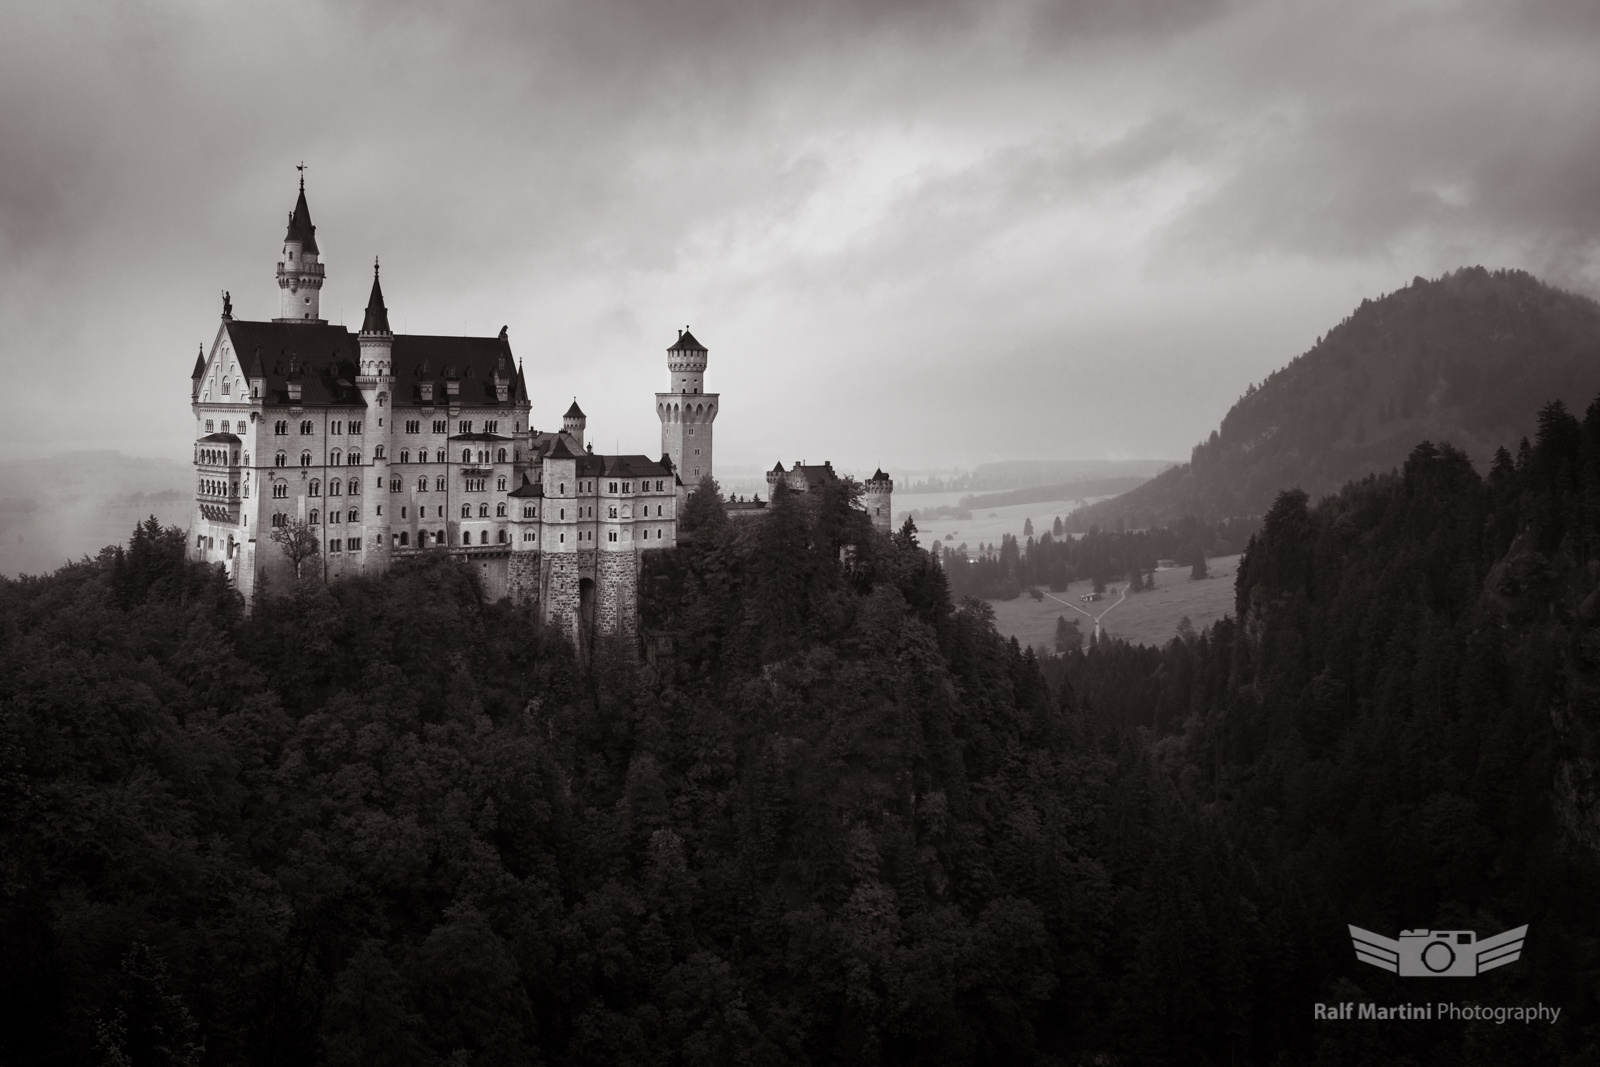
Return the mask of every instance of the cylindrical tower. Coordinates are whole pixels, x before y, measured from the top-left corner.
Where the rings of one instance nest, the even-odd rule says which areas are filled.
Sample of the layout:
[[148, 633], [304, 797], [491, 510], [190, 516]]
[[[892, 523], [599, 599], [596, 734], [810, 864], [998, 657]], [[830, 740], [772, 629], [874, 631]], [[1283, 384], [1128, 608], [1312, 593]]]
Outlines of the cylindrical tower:
[[280, 289], [280, 316], [273, 321], [320, 324], [326, 324], [320, 316], [320, 291], [324, 282], [324, 268], [319, 261], [319, 253], [306, 199], [302, 174], [298, 199], [294, 209], [290, 214], [288, 228], [284, 242], [283, 259], [277, 264], [277, 278]]
[[892, 515], [892, 499], [893, 483], [891, 478], [879, 468], [871, 478], [865, 482], [862, 500], [874, 529], [887, 536], [893, 532]]
[[713, 425], [720, 403], [720, 395], [703, 392], [703, 381], [709, 352], [686, 327], [680, 333], [677, 341], [667, 352], [669, 372], [669, 391], [656, 394], [658, 415], [662, 425], [662, 453], [672, 461], [678, 476], [690, 492], [696, 490], [703, 478], [713, 477]]
[[357, 370], [357, 384], [366, 403], [365, 440], [372, 442], [368, 480], [371, 486], [373, 506], [364, 512], [367, 516], [364, 560], [369, 571], [386, 569], [390, 559], [393, 506], [389, 503], [391, 490], [399, 487], [392, 483], [386, 446], [393, 430], [390, 419], [394, 380], [392, 365], [393, 340], [380, 283], [378, 262], [375, 257], [373, 284], [362, 328], [358, 337], [360, 365]]

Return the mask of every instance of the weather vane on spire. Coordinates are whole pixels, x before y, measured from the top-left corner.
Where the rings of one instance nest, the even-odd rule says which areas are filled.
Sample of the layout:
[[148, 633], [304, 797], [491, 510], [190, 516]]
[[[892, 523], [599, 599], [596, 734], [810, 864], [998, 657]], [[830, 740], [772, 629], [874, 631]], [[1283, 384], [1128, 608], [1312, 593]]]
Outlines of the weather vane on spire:
[[299, 172], [299, 182], [301, 191], [304, 191], [304, 171], [306, 170], [306, 166], [303, 162], [297, 164], [296, 168]]

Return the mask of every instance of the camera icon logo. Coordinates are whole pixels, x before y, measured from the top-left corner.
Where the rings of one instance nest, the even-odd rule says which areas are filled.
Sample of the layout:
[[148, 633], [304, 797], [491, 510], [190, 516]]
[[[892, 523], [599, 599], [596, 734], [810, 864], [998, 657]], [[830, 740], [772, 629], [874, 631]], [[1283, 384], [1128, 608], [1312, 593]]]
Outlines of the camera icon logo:
[[1520, 956], [1528, 927], [1524, 925], [1480, 941], [1473, 931], [1402, 930], [1398, 941], [1353, 926], [1349, 926], [1357, 959], [1405, 977], [1472, 977], [1494, 968], [1516, 961]]

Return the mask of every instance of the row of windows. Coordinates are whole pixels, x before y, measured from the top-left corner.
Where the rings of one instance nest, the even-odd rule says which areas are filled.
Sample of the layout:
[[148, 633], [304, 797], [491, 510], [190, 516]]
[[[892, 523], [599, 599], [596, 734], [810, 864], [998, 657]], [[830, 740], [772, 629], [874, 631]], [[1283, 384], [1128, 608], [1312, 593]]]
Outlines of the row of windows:
[[[231, 424], [230, 420], [221, 420], [221, 432], [231, 432]], [[204, 423], [206, 433], [216, 432], [214, 429], [213, 420], [207, 419]], [[238, 431], [242, 433], [246, 430], [246, 424], [244, 419], [238, 420]]]
[[[332, 466], [346, 465], [355, 466], [362, 465], [361, 452], [353, 451], [346, 454], [335, 448], [330, 454], [327, 465]], [[312, 453], [304, 450], [300, 456], [299, 465], [305, 469], [314, 465]], [[274, 466], [281, 468], [288, 466], [288, 455], [280, 451], [275, 455]], [[382, 445], [375, 449], [376, 458], [383, 458]]]
[[[461, 504], [461, 518], [467, 519], [472, 517], [473, 506], [469, 504]], [[478, 517], [485, 518], [489, 517], [489, 504], [485, 502], [478, 505]], [[499, 503], [496, 507], [495, 513], [496, 517], [507, 517], [507, 504]]]
[[238, 492], [238, 482], [231, 482], [213, 479], [201, 479], [199, 483], [199, 491], [201, 495], [220, 496]]
[[[327, 520], [329, 524], [339, 524], [342, 520], [351, 523], [356, 523], [360, 521], [360, 513], [358, 508], [351, 508], [346, 512], [342, 512], [338, 509], [333, 509], [328, 512]], [[319, 524], [321, 520], [321, 514], [319, 510], [313, 509], [308, 512], [308, 523], [314, 525]]]
[[[473, 450], [465, 449], [462, 453], [461, 463], [465, 464], [490, 462], [490, 452], [486, 450], [477, 450], [475, 458]], [[494, 463], [506, 463], [509, 459], [508, 449], [502, 448], [495, 453]], [[408, 463], [412, 461], [412, 455], [410, 449], [402, 449], [399, 454], [399, 463]], [[436, 449], [434, 462], [441, 463], [448, 462], [445, 448]], [[416, 461], [420, 463], [429, 462], [427, 449], [419, 449], [416, 455]], [[379, 455], [381, 459], [381, 445]]]
[[361, 550], [361, 538], [347, 538], [345, 539], [330, 539], [328, 543], [328, 553], [333, 554], [338, 554], [344, 551], [356, 552]]
[[[226, 465], [229, 461], [229, 449], [213, 449], [207, 448], [198, 450], [198, 463], [214, 465]], [[238, 463], [238, 452], [232, 453], [234, 463]]]
[[[334, 435], [348, 434], [355, 435], [362, 433], [363, 420], [332, 420], [329, 425], [329, 434]], [[299, 424], [299, 434], [309, 436], [317, 432], [313, 420], [302, 420]], [[274, 424], [274, 434], [280, 436], [290, 434], [290, 424], [288, 420], [277, 420]], [[228, 425], [225, 420], [222, 430], [227, 431]], [[245, 428], [242, 420], [239, 427], [241, 431]], [[210, 430], [209, 420], [206, 428]]]
[[[404, 428], [406, 434], [416, 434], [421, 433], [421, 420], [406, 420]], [[464, 434], [473, 432], [473, 420], [458, 420], [456, 433]], [[447, 432], [447, 420], [439, 419], [431, 421], [432, 433], [443, 434]], [[486, 420], [483, 425], [483, 433], [498, 433], [498, 420]], [[515, 432], [520, 432], [520, 422], [516, 422], [515, 427]]]

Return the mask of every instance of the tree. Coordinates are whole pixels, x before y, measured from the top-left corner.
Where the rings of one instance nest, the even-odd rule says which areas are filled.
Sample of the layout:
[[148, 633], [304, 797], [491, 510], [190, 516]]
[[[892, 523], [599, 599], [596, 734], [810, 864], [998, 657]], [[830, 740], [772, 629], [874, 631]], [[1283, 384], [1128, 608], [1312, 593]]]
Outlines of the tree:
[[1208, 569], [1205, 555], [1203, 550], [1197, 548], [1194, 554], [1194, 562], [1191, 571], [1191, 579], [1203, 579], [1208, 577]]
[[1056, 516], [1053, 523], [1052, 530], [1053, 535], [1059, 539], [1065, 530], [1060, 516]]
[[1077, 619], [1069, 621], [1063, 616], [1058, 616], [1055, 632], [1055, 648], [1058, 653], [1064, 653], [1070, 650], [1080, 649], [1083, 644], [1084, 637]]
[[315, 529], [302, 519], [294, 518], [285, 520], [283, 525], [271, 527], [269, 539], [280, 547], [293, 565], [296, 578], [301, 578], [303, 562], [319, 553], [320, 540]]
[[1023, 531], [1024, 537], [1031, 537], [1034, 533], [1034, 528], [1030, 517], [1025, 520]]

